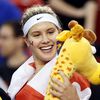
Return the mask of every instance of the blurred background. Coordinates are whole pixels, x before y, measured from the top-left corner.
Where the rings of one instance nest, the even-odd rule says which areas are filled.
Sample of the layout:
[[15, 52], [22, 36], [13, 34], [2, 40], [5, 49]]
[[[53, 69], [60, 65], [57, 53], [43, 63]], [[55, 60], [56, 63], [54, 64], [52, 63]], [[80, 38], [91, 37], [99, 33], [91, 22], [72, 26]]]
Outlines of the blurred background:
[[31, 53], [26, 46], [23, 39], [23, 34], [20, 23], [23, 12], [29, 7], [30, 7], [33, 5], [38, 5], [36, 4], [43, 5], [48, 5], [55, 11], [58, 16], [60, 21], [63, 28], [64, 29], [68, 29], [67, 25], [70, 20], [76, 20], [82, 25], [86, 28], [88, 28], [92, 30], [96, 33], [97, 37], [97, 40], [94, 45], [96, 47], [97, 51], [95, 55], [95, 56], [99, 62], [100, 60], [100, 17], [100, 0], [0, 0], [0, 88], [4, 89], [6, 91], [10, 83], [10, 82], [12, 75], [20, 65], [28, 59], [31, 54]]

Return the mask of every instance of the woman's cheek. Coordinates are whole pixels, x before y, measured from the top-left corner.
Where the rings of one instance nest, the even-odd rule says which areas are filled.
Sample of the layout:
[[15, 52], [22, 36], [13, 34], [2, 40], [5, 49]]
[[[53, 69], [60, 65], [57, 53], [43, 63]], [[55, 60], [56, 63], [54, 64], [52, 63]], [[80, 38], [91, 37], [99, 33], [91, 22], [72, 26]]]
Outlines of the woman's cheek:
[[38, 48], [38, 47], [40, 43], [40, 41], [36, 39], [33, 40], [32, 38], [29, 42], [30, 42], [30, 47], [34, 49], [34, 48]]
[[54, 42], [52, 43], [56, 43], [57, 42], [56, 37], [54, 37], [50, 39]]
[[54, 42], [56, 42], [57, 33], [53, 33], [55, 34], [51, 36], [50, 39], [51, 40]]
[[34, 46], [33, 41], [29, 41], [30, 46]]

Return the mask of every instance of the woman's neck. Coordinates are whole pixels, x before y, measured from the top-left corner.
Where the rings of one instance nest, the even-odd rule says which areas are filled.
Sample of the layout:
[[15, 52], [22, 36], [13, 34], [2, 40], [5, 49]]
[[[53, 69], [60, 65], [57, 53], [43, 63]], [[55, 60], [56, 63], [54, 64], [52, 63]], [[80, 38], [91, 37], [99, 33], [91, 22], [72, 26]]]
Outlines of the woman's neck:
[[37, 72], [48, 62], [44, 61], [43, 61], [39, 59], [34, 57], [34, 61], [36, 66], [36, 72]]

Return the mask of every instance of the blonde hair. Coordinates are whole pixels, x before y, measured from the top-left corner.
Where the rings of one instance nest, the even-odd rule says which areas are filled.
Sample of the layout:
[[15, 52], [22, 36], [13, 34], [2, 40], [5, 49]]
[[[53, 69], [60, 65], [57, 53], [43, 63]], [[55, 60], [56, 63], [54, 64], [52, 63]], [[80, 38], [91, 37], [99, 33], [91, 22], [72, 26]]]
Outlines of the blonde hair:
[[23, 13], [21, 24], [22, 22], [22, 26], [24, 26], [24, 25], [27, 21], [28, 19], [35, 15], [43, 13], [48, 13], [56, 17], [57, 17], [53, 10], [48, 6], [44, 6], [38, 5], [37, 6], [33, 6], [27, 9], [24, 14]]

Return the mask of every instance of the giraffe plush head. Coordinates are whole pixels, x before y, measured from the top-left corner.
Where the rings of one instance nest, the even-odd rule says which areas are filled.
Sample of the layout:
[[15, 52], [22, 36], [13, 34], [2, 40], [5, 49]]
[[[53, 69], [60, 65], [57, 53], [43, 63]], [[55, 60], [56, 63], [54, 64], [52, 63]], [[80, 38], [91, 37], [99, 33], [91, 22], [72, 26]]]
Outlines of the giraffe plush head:
[[73, 20], [69, 22], [68, 26], [70, 30], [65, 30], [58, 34], [57, 38], [56, 39], [61, 42], [64, 42], [66, 39], [71, 38], [73, 37], [74, 39], [79, 40], [83, 37], [87, 39], [90, 43], [91, 44], [93, 44], [96, 40], [97, 38], [94, 32], [89, 29], [85, 29], [80, 25], [79, 25], [77, 21]]
[[[98, 63], [94, 57], [93, 53], [92, 52], [91, 44], [93, 44], [96, 41], [96, 36], [94, 32], [88, 29], [85, 29], [75, 21], [71, 21], [68, 25], [69, 26], [70, 30], [66, 30], [62, 32], [57, 36], [57, 40], [59, 40], [59, 41], [63, 42], [63, 45], [62, 48], [65, 48], [66, 49], [66, 52], [65, 51], [63, 55], [69, 54], [69, 56], [73, 63], [77, 66], [77, 71], [86, 77], [91, 83], [93, 83], [93, 84], [100, 84], [100, 79], [99, 78], [96, 78], [98, 76], [99, 77], [99, 75], [97, 75], [97, 76], [94, 74], [96, 76], [95, 78], [94, 77], [93, 78], [91, 78], [93, 76], [93, 73], [96, 73], [96, 74], [98, 73], [98, 74], [100, 74], [100, 69], [99, 69], [99, 71], [96, 73], [96, 71], [97, 69], [100, 68], [100, 64], [98, 68]], [[61, 50], [60, 52], [62, 52], [62, 49]]]

